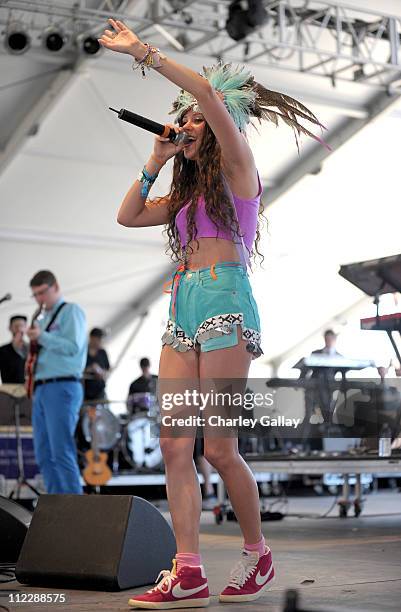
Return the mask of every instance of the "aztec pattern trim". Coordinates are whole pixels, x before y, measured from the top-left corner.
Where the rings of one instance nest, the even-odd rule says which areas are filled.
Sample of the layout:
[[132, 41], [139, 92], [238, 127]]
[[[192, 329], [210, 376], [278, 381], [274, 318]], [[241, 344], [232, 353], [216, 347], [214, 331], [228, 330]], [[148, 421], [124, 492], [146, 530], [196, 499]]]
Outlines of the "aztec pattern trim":
[[194, 339], [186, 335], [184, 330], [169, 318], [166, 329], [162, 337], [162, 343], [169, 345], [180, 352], [185, 352], [191, 349], [195, 349], [196, 342], [201, 344], [209, 339], [232, 333], [234, 325], [241, 325], [242, 333], [242, 339], [247, 340], [246, 350], [252, 354], [254, 359], [264, 354], [261, 345], [261, 333], [255, 330], [245, 327], [242, 313], [227, 313], [210, 317], [201, 323], [196, 332]]

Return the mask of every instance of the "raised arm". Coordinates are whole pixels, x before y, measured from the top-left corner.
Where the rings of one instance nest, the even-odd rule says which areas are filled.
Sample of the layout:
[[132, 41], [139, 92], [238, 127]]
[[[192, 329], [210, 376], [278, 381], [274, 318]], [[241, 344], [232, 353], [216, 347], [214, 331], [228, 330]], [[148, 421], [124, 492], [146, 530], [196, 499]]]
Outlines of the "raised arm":
[[[252, 153], [248, 144], [236, 126], [218, 93], [212, 88], [207, 79], [198, 74], [194, 71], [168, 57], [162, 59], [162, 65], [155, 69], [170, 81], [191, 94], [197, 101], [207, 122], [214, 133], [221, 147], [223, 163], [229, 174], [240, 170], [243, 174], [243, 181], [250, 174], [253, 178], [257, 190], [257, 183], [255, 167]], [[133, 56], [137, 60], [142, 59], [149, 48], [130, 30], [120, 21], [111, 19], [109, 21], [114, 31], [106, 30], [99, 42], [108, 49]]]

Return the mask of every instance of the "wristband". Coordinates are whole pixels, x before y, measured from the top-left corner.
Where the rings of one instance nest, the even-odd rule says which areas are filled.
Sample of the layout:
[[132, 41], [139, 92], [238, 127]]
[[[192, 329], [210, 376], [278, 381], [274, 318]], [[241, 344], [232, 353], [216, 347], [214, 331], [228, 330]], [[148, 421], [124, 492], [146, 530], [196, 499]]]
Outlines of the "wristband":
[[151, 187], [156, 180], [159, 173], [158, 172], [152, 175], [148, 173], [145, 166], [144, 166], [142, 170], [138, 175], [137, 180], [143, 184], [141, 190], [141, 196], [146, 197], [149, 192]]

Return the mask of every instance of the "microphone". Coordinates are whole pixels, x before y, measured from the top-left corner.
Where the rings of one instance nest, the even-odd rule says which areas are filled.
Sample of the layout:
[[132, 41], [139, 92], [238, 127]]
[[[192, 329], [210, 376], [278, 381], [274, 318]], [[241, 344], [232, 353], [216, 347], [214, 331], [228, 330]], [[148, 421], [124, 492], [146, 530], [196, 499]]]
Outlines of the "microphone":
[[7, 293], [7, 294], [3, 296], [0, 300], [0, 304], [5, 301], [11, 300], [12, 299], [12, 295], [9, 293]]
[[109, 109], [118, 114], [118, 118], [128, 122], [157, 135], [167, 138], [175, 144], [187, 143], [191, 140], [186, 133], [182, 132], [177, 134], [173, 129], [166, 125], [164, 125], [149, 119], [123, 108], [119, 111], [109, 106]]

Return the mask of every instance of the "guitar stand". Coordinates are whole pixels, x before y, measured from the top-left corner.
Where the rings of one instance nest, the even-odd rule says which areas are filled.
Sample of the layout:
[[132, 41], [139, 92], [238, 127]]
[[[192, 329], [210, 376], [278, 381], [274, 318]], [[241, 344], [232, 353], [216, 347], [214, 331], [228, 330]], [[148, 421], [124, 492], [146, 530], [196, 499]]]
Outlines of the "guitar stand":
[[100, 495], [101, 493], [101, 486], [99, 485], [90, 485], [86, 484], [87, 490], [87, 494], [90, 495]]
[[40, 492], [27, 481], [25, 477], [24, 461], [20, 428], [20, 411], [19, 398], [11, 396], [14, 402], [14, 408], [15, 428], [16, 436], [17, 456], [18, 474], [17, 481], [9, 495], [9, 499], [20, 499], [20, 493], [23, 486], [28, 487], [36, 496], [40, 497]]

